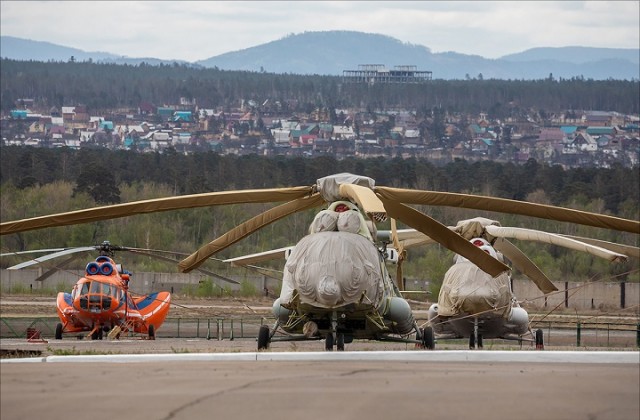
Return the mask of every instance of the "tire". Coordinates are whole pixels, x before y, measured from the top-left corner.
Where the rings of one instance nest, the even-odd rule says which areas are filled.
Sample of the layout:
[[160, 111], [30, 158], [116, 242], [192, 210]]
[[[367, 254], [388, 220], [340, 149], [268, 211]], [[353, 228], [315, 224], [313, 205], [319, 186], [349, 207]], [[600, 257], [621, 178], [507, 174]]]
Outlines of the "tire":
[[258, 350], [264, 350], [269, 348], [270, 336], [270, 331], [268, 326], [264, 325], [262, 325], [259, 330], [258, 337]]
[[422, 334], [422, 338], [421, 338], [424, 348], [430, 350], [434, 350], [435, 348], [435, 336], [432, 327], [427, 327], [423, 329]]
[[337, 340], [336, 345], [337, 351], [344, 351], [345, 349], [345, 339], [344, 334], [340, 333], [338, 334], [337, 335]]
[[544, 334], [542, 330], [538, 328], [535, 332], [535, 338], [536, 350], [544, 350]]
[[475, 349], [475, 337], [473, 333], [472, 333], [469, 338], [469, 349]]
[[328, 351], [333, 351], [334, 339], [334, 338], [332, 333], [328, 333], [330, 334], [327, 334], [325, 344], [325, 350]]
[[149, 340], [155, 340], [155, 329], [154, 325], [149, 325], [148, 330], [148, 336]]
[[99, 337], [99, 331], [96, 331], [91, 334], [91, 340], [97, 340]]
[[56, 324], [55, 337], [56, 340], [60, 340], [62, 339], [63, 325], [60, 323]]
[[482, 349], [483, 347], [483, 336], [480, 334], [478, 334], [478, 349]]

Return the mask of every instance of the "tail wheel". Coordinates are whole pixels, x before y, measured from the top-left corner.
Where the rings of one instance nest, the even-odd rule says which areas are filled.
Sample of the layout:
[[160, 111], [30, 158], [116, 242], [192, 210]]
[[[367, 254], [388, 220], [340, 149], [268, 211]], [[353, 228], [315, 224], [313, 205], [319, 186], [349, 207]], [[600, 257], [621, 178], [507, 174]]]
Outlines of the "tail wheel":
[[538, 328], [535, 332], [535, 338], [536, 350], [544, 350], [544, 335], [542, 330]]
[[259, 330], [258, 337], [258, 350], [263, 350], [268, 349], [270, 340], [270, 330], [268, 326], [264, 325], [262, 325]]
[[155, 330], [154, 325], [149, 325], [148, 330], [148, 336], [149, 340], [155, 340]]
[[435, 349], [435, 338], [434, 334], [433, 329], [432, 327], [426, 327], [422, 330], [422, 334], [421, 341], [422, 339], [422, 344], [426, 349], [431, 350]]
[[62, 339], [63, 325], [60, 323], [59, 322], [56, 326], [55, 335], [55, 339], [60, 340]]

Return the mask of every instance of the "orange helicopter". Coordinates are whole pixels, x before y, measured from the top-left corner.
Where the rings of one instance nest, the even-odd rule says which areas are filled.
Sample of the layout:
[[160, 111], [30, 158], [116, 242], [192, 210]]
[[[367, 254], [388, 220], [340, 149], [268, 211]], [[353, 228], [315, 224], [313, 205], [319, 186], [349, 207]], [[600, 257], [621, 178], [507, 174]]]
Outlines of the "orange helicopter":
[[78, 280], [70, 293], [59, 291], [56, 302], [57, 312], [61, 322], [56, 325], [55, 338], [62, 339], [63, 333], [75, 333], [88, 332], [87, 336], [94, 340], [103, 338], [104, 333], [108, 333], [110, 338], [120, 338], [120, 334], [135, 333], [144, 334], [151, 340], [155, 339], [155, 333], [164, 321], [169, 311], [171, 299], [170, 293], [166, 291], [155, 292], [137, 297], [132, 297], [129, 291], [129, 283], [131, 274], [113, 260], [114, 251], [119, 250], [134, 251], [134, 249], [115, 246], [106, 241], [97, 246], [67, 249], [11, 267], [9, 269], [18, 269], [53, 258], [72, 253], [98, 249], [100, 253], [96, 260], [88, 263], [83, 277]]
[[112, 259], [112, 249], [107, 241], [100, 247], [101, 255], [86, 265], [85, 276], [78, 280], [71, 293], [59, 292], [56, 303], [58, 316], [62, 322], [56, 325], [55, 339], [62, 339], [63, 333], [73, 333], [89, 331], [88, 335], [93, 339], [102, 339], [105, 332], [119, 338], [121, 333], [133, 332], [148, 335], [148, 339], [155, 339], [155, 332], [163, 323], [169, 311], [171, 298], [170, 293], [165, 291], [157, 292], [133, 298], [129, 292], [130, 273], [124, 269]]

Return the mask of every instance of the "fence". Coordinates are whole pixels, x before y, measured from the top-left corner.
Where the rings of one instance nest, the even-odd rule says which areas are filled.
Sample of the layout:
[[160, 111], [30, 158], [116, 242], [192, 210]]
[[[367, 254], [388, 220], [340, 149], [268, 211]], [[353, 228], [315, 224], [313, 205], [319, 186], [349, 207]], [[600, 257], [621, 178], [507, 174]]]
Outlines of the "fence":
[[[527, 308], [548, 308], [559, 307], [583, 310], [622, 308], [640, 308], [640, 282], [569, 282], [559, 281], [553, 282], [559, 291], [545, 297], [530, 280], [514, 279], [512, 283], [514, 293], [518, 300], [527, 302]], [[180, 294], [185, 288], [195, 286], [208, 279], [212, 280], [218, 290], [238, 291], [241, 286], [229, 283], [197, 273], [182, 274], [178, 273], [136, 273], [132, 279], [131, 288], [137, 293], [147, 293], [160, 290], [165, 290]], [[38, 276], [42, 275], [42, 269], [7, 270], [2, 268], [0, 275], [2, 290], [10, 292], [14, 289], [25, 290], [53, 289], [62, 287], [62, 290], [69, 291], [83, 272], [56, 272], [44, 281], [34, 281]], [[243, 277], [231, 277], [240, 283], [251, 284], [258, 293], [266, 289], [273, 291], [280, 289], [280, 281], [271, 277], [247, 275]], [[406, 282], [408, 288], [418, 290], [425, 287], [425, 281], [410, 280]], [[433, 295], [430, 299], [438, 299]]]
[[[627, 322], [623, 323], [560, 321], [537, 321], [533, 327], [543, 329], [545, 346], [580, 347], [635, 348], [640, 347], [640, 323]], [[172, 338], [224, 340], [235, 339], [256, 339], [259, 328], [262, 324], [272, 325], [272, 320], [258, 317], [241, 317], [239, 318], [168, 318], [156, 333], [156, 338]], [[21, 317], [17, 318], [0, 318], [0, 338], [5, 339], [26, 338], [27, 331], [35, 329], [39, 330], [43, 338], [53, 338], [55, 333], [55, 327], [59, 320], [55, 317], [44, 317], [34, 318]]]

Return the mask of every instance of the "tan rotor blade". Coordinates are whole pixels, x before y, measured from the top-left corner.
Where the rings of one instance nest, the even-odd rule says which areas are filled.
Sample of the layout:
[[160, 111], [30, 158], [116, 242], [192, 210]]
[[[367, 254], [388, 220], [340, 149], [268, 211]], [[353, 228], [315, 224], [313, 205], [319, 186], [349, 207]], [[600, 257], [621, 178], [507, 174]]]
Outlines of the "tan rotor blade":
[[15, 233], [44, 228], [92, 222], [140, 214], [209, 206], [244, 203], [260, 203], [286, 201], [310, 195], [312, 187], [294, 187], [257, 190], [243, 190], [215, 192], [153, 199], [93, 208], [6, 222], [0, 224], [0, 235]]
[[232, 258], [224, 260], [223, 262], [228, 263], [233, 267], [240, 267], [254, 264], [266, 261], [277, 259], [286, 259], [290, 254], [294, 247], [295, 246], [288, 246], [290, 247], [285, 247], [268, 251]]
[[486, 232], [495, 237], [508, 238], [523, 240], [533, 241], [555, 245], [582, 252], [612, 261], [624, 261], [628, 258], [626, 255], [614, 252], [604, 248], [586, 243], [570, 238], [558, 235], [552, 233], [535, 230], [522, 228], [508, 227], [503, 227], [491, 225], [485, 227]]
[[416, 204], [465, 208], [512, 214], [516, 214], [603, 228], [640, 234], [640, 221], [626, 219], [560, 207], [492, 197], [452, 193], [402, 189], [386, 187], [375, 187], [375, 192], [386, 200], [411, 204]]
[[398, 253], [398, 260], [396, 270], [396, 285], [400, 291], [404, 290], [404, 281], [402, 267], [403, 262], [406, 256], [403, 245], [398, 239], [397, 226], [396, 219], [392, 218], [390, 222], [391, 228], [391, 236], [392, 242], [394, 247]]
[[566, 235], [559, 235], [561, 236], [569, 238], [610, 250], [611, 251], [626, 255], [626, 256], [635, 258], [640, 259], [640, 248], [635, 246], [614, 243], [606, 241], [595, 239], [576, 236]]
[[469, 242], [456, 233], [428, 216], [423, 214], [412, 208], [399, 203], [393, 200], [388, 200], [381, 195], [381, 199], [386, 209], [389, 216], [397, 219], [430, 237], [450, 250], [463, 256], [487, 273], [494, 277], [506, 271], [509, 271], [509, 267], [487, 254], [482, 250]]
[[519, 249], [505, 238], [497, 238], [494, 244], [494, 248], [504, 254], [520, 272], [531, 279], [544, 294], [550, 293], [558, 290], [548, 277]]
[[207, 259], [216, 253], [228, 247], [261, 228], [282, 218], [297, 212], [322, 205], [324, 201], [322, 197], [317, 193], [309, 197], [299, 198], [266, 211], [239, 225], [208, 244], [202, 247], [179, 263], [179, 269], [183, 272], [188, 272], [198, 267]]
[[380, 221], [384, 221], [386, 218], [386, 211], [381, 201], [380, 200], [371, 189], [361, 186], [353, 184], [342, 184], [340, 187], [340, 194], [358, 203], [363, 212], [367, 214], [369, 218]]

